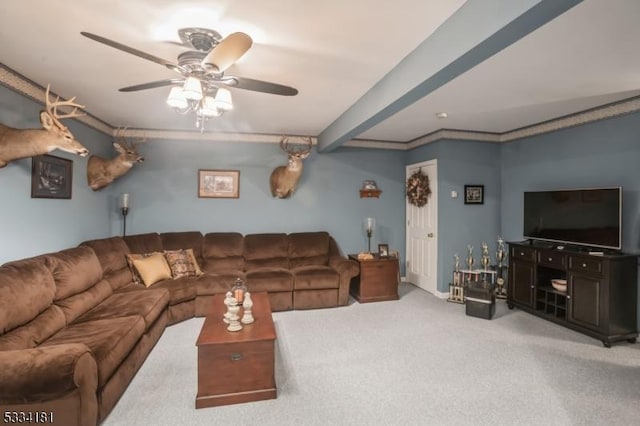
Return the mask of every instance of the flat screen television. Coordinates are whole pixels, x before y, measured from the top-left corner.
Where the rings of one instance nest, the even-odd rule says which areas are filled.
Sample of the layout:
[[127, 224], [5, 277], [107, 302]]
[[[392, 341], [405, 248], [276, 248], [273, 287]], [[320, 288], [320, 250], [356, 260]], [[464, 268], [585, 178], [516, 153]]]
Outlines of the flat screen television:
[[530, 239], [618, 250], [622, 248], [622, 187], [613, 188], [579, 189], [544, 191], [533, 191], [524, 193], [524, 236]]

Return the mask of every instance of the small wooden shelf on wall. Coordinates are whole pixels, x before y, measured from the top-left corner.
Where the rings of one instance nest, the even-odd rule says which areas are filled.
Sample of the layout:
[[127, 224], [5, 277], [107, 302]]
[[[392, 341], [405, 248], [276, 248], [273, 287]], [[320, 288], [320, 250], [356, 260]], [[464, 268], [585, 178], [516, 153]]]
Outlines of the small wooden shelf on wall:
[[379, 198], [380, 195], [382, 191], [378, 189], [361, 189], [360, 192], [360, 198]]

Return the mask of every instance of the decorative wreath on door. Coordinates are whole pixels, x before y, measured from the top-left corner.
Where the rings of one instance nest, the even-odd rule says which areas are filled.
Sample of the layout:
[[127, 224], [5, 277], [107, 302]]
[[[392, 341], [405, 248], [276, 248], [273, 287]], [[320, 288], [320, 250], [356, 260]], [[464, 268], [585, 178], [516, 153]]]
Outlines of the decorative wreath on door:
[[421, 170], [418, 170], [407, 179], [406, 192], [409, 203], [421, 207], [427, 204], [428, 198], [431, 193], [428, 176], [423, 174]]

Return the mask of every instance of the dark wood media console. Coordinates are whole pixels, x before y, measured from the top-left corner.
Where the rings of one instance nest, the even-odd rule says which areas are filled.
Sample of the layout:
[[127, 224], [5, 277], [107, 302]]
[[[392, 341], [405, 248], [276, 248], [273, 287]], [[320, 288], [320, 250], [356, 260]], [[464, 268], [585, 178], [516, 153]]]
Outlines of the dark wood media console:
[[[509, 308], [517, 307], [530, 313], [598, 339], [608, 348], [612, 343], [626, 340], [635, 344], [638, 335], [637, 326], [637, 286], [638, 255], [633, 255], [606, 253], [595, 255], [588, 252], [570, 248], [560, 249], [550, 245], [524, 242], [509, 242], [509, 267], [507, 303]], [[554, 289], [551, 284], [551, 279], [567, 279], [567, 290], [563, 292]]]

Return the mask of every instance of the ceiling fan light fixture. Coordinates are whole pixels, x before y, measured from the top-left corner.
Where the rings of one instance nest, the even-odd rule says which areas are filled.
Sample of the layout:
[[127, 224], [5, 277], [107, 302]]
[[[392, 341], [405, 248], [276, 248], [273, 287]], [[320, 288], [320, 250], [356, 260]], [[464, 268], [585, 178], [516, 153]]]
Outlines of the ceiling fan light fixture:
[[180, 109], [184, 109], [188, 108], [188, 102], [183, 93], [182, 87], [173, 86], [166, 101], [168, 105], [174, 108]]
[[185, 81], [182, 90], [182, 94], [185, 99], [197, 101], [201, 100], [203, 96], [202, 85], [201, 81], [193, 76], [188, 76]]
[[201, 102], [200, 113], [202, 116], [207, 118], [212, 117], [217, 117], [222, 115], [222, 111], [217, 107], [215, 100], [212, 96], [205, 96]]
[[226, 111], [233, 109], [233, 104], [232, 100], [231, 93], [228, 89], [220, 87], [222, 88], [218, 88], [217, 92], [215, 96], [215, 105], [220, 109]]

